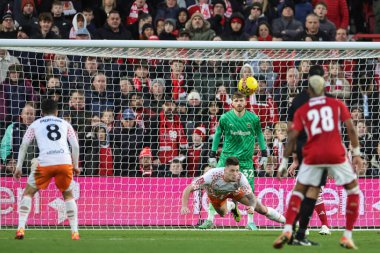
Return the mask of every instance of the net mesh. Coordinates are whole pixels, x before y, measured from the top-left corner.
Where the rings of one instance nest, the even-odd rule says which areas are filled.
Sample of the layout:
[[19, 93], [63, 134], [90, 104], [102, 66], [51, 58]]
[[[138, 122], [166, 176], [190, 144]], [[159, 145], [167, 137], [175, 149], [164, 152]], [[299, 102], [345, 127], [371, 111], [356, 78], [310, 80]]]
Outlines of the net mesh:
[[[289, 177], [280, 183], [273, 178], [280, 163], [286, 137], [287, 110], [293, 99], [305, 86], [310, 66], [317, 64], [324, 66], [327, 91], [345, 102], [349, 107], [360, 137], [361, 147], [366, 164], [365, 170], [358, 172], [361, 191], [360, 217], [357, 224], [360, 229], [380, 227], [379, 167], [379, 155], [380, 151], [378, 129], [379, 121], [379, 50], [355, 50], [247, 49], [117, 48], [52, 47], [4, 47], [0, 49], [0, 136], [1, 140], [0, 226], [11, 227], [17, 225], [18, 214], [17, 210], [30, 168], [30, 160], [38, 155], [37, 145], [30, 145], [23, 170], [24, 176], [19, 183], [10, 177], [17, 157], [20, 144], [28, 124], [40, 116], [39, 106], [42, 98], [54, 98], [59, 102], [60, 116], [71, 122], [78, 135], [80, 146], [80, 164], [83, 169], [81, 176], [75, 178], [76, 184], [74, 192], [79, 206], [79, 225], [91, 228], [164, 228], [193, 227], [207, 219], [208, 200], [206, 193], [197, 191], [191, 197], [190, 205], [192, 213], [184, 216], [180, 214], [182, 191], [193, 179], [203, 173], [220, 115], [231, 109], [231, 96], [237, 89], [237, 83], [242, 77], [253, 76], [259, 81], [259, 90], [247, 99], [248, 109], [259, 115], [269, 151], [269, 162], [267, 168], [261, 170], [258, 164], [260, 153], [257, 146], [253, 160], [256, 168], [255, 175], [255, 193], [263, 203], [283, 213], [296, 179]], [[48, 189], [36, 195], [28, 223], [30, 227], [60, 228], [68, 225], [64, 202], [52, 183]], [[330, 225], [334, 227], [345, 227], [345, 193], [330, 180], [324, 189], [323, 196]], [[231, 216], [215, 218], [215, 224], [221, 228], [245, 226], [246, 214], [244, 207], [240, 206], [243, 216], [241, 223], [236, 223]], [[282, 226], [256, 213], [254, 220], [261, 229], [278, 228]], [[311, 222], [311, 226], [316, 227], [321, 225], [316, 215]], [[348, 145], [346, 133], [344, 144]]]

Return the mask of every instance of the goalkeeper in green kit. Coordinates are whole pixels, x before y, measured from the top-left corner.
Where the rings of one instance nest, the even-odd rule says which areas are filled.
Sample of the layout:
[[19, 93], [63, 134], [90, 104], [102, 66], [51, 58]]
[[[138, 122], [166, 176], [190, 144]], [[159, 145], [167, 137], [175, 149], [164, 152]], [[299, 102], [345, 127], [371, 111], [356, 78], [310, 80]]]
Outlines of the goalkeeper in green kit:
[[[232, 98], [233, 109], [223, 114], [219, 121], [219, 125], [217, 129], [213, 140], [212, 147], [209, 157], [209, 165], [212, 167], [225, 167], [225, 162], [228, 157], [238, 157], [240, 164], [240, 170], [247, 178], [254, 193], [254, 173], [253, 156], [256, 137], [260, 147], [262, 156], [260, 160], [260, 166], [266, 167], [267, 161], [267, 154], [266, 145], [262, 131], [260, 121], [257, 115], [244, 109], [247, 104], [246, 97], [243, 93], [235, 92]], [[270, 219], [281, 223], [285, 222], [285, 217], [271, 207], [267, 207], [258, 201], [254, 210]], [[207, 220], [197, 228], [204, 229], [209, 229], [214, 227], [213, 223], [216, 212], [210, 203], [209, 207]], [[224, 137], [224, 141], [221, 155], [218, 164], [216, 160], [216, 153], [222, 134]], [[253, 220], [253, 214], [248, 214], [247, 229], [252, 230], [257, 230], [256, 226]], [[236, 222], [240, 221], [240, 212], [235, 204], [235, 208], [230, 210]]]

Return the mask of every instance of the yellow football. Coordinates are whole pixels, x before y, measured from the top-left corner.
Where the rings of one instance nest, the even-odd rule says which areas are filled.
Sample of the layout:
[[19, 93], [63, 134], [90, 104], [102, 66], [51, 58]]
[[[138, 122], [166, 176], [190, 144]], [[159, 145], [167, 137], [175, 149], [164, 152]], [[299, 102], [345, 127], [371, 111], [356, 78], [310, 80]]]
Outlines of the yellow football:
[[244, 78], [240, 79], [240, 80], [238, 84], [238, 90], [243, 93], [247, 95], [248, 96], [253, 95], [251, 94], [255, 93], [258, 88], [258, 84], [257, 80], [253, 77], [246, 77], [248, 78]]

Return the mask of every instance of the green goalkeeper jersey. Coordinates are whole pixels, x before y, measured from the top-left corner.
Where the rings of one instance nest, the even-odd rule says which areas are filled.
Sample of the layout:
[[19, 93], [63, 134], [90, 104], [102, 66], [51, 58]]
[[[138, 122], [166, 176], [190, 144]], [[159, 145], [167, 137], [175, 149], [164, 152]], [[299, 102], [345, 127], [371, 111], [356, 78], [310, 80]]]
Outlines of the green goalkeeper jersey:
[[253, 168], [253, 156], [256, 137], [257, 139], [261, 150], [266, 150], [266, 145], [263, 133], [261, 127], [260, 121], [257, 115], [247, 110], [242, 117], [238, 117], [232, 109], [228, 112], [223, 114], [220, 119], [214, 138], [211, 150], [216, 152], [220, 142], [221, 135], [225, 136], [221, 155], [219, 161], [218, 166], [224, 166], [226, 158], [233, 156], [238, 158], [240, 163], [240, 167], [245, 169]]

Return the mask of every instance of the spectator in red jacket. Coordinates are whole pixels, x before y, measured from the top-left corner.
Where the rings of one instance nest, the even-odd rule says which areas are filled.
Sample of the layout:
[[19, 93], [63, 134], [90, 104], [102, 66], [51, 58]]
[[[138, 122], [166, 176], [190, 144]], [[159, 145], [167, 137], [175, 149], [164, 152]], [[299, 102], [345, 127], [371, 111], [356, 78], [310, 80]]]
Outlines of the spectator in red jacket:
[[[138, 18], [140, 13], [144, 13], [148, 14], [150, 13], [150, 9], [147, 3], [146, 4], [146, 0], [136, 0], [130, 5], [129, 12], [127, 10], [127, 20], [126, 24], [129, 25], [130, 25], [138, 21]], [[124, 1], [127, 2], [131, 2], [129, 1]]]
[[259, 88], [255, 95], [255, 99], [251, 106], [251, 110], [255, 112], [259, 116], [262, 127], [270, 126], [272, 127], [276, 124], [279, 119], [278, 107], [271, 94], [267, 90], [267, 82], [264, 76], [259, 76], [257, 77], [259, 84]]
[[133, 81], [134, 89], [139, 92], [143, 92], [145, 94], [149, 92], [150, 88], [150, 83], [151, 81], [149, 77], [148, 65], [146, 61], [142, 61], [139, 63], [134, 65], [135, 69], [134, 70], [134, 76]]
[[[323, 1], [326, 5], [328, 10], [327, 17], [328, 19], [334, 23], [337, 29], [342, 28], [347, 29], [349, 24], [349, 13], [348, 9], [347, 2], [346, 0], [323, 0]], [[313, 0], [313, 6], [316, 6], [316, 4], [321, 1], [319, 0]]]
[[187, 153], [187, 176], [190, 177], [195, 177], [201, 175], [201, 169], [206, 163], [207, 165], [208, 153], [209, 149], [207, 143], [205, 142], [206, 138], [206, 128], [202, 126], [198, 126], [200, 127], [195, 128], [192, 135], [192, 146], [189, 147]]
[[163, 105], [163, 109], [159, 116], [159, 122], [158, 145], [158, 158], [162, 164], [166, 164], [175, 157], [181, 156], [183, 157], [187, 147], [188, 143], [184, 130], [179, 117], [176, 112], [176, 104], [172, 101], [168, 101]]
[[114, 162], [113, 153], [110, 145], [109, 138], [109, 133], [107, 130], [107, 126], [101, 123], [92, 127], [92, 138], [86, 141], [86, 153], [84, 161], [85, 162], [83, 171], [85, 175], [114, 176], [114, 168], [113, 170]]
[[184, 100], [186, 97], [191, 87], [190, 80], [188, 80], [185, 70], [185, 61], [182, 61], [184, 60], [178, 58], [171, 61], [170, 64], [171, 69], [170, 70], [170, 74], [166, 75], [164, 79], [166, 80], [166, 90], [165, 92], [171, 96], [173, 100], [177, 101], [178, 100]]
[[209, 0], [198, 0], [196, 4], [189, 6], [188, 7], [188, 11], [190, 15], [190, 17], [195, 13], [200, 13], [203, 15], [204, 19], [210, 19], [212, 14], [212, 7], [209, 3]]

